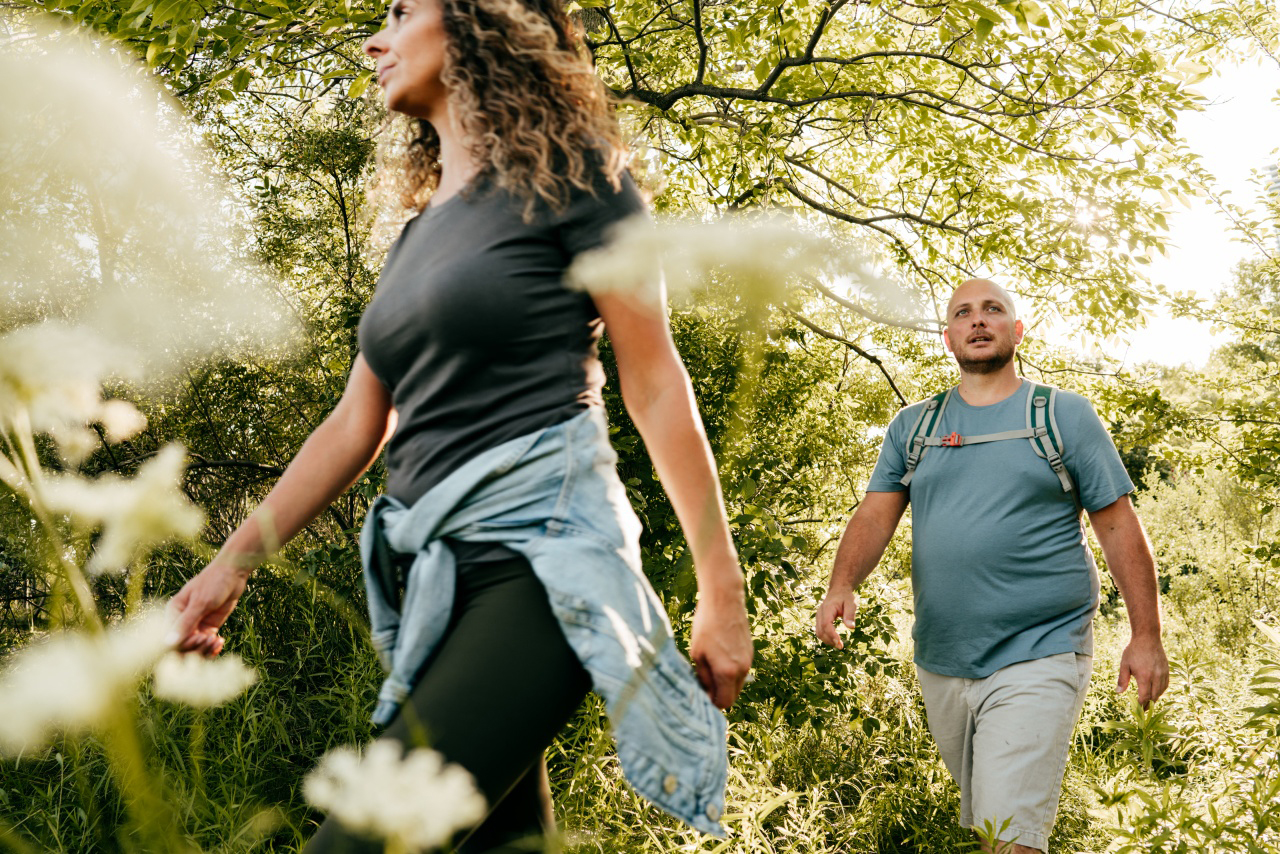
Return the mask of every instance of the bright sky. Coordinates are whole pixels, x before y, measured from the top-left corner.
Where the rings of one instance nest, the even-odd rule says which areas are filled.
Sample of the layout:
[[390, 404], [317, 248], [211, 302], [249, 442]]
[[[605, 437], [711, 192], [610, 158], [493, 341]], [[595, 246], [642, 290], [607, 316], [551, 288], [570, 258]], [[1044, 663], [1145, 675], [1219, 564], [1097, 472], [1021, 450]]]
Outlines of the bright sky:
[[[1253, 208], [1258, 190], [1251, 180], [1253, 172], [1276, 162], [1280, 145], [1280, 104], [1275, 101], [1280, 85], [1280, 68], [1273, 64], [1228, 66], [1198, 87], [1211, 103], [1203, 113], [1183, 116], [1180, 127], [1191, 148], [1202, 156], [1204, 165], [1236, 204]], [[1167, 257], [1157, 257], [1151, 266], [1151, 279], [1174, 291], [1194, 291], [1210, 297], [1229, 282], [1233, 265], [1256, 253], [1249, 247], [1232, 239], [1230, 221], [1207, 200], [1196, 199], [1188, 208], [1177, 207], [1169, 219], [1172, 247]], [[1193, 320], [1154, 316], [1145, 328], [1131, 335], [1128, 343], [1119, 340], [1103, 343], [1103, 350], [1131, 365], [1143, 361], [1202, 366], [1213, 348], [1224, 342], [1213, 337], [1208, 325]]]

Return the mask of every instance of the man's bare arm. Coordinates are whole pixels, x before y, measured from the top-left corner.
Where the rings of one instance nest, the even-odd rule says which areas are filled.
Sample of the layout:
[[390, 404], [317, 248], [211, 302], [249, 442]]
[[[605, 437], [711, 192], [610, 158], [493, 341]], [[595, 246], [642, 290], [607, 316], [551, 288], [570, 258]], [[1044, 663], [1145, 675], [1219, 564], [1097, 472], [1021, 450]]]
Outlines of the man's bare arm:
[[1149, 543], [1129, 497], [1125, 495], [1111, 504], [1089, 514], [1091, 525], [1102, 549], [1110, 572], [1125, 604], [1130, 624], [1131, 639], [1122, 656], [1116, 690], [1123, 692], [1131, 680], [1136, 681], [1137, 699], [1145, 707], [1160, 697], [1169, 684], [1169, 667], [1162, 644], [1158, 586], [1154, 560]]
[[838, 546], [827, 594], [818, 609], [815, 624], [815, 633], [822, 642], [839, 649], [844, 647], [834, 623], [840, 618], [847, 627], [853, 627], [857, 609], [856, 588], [867, 578], [878, 563], [895, 531], [908, 504], [908, 491], [897, 492], [868, 492], [850, 520]]

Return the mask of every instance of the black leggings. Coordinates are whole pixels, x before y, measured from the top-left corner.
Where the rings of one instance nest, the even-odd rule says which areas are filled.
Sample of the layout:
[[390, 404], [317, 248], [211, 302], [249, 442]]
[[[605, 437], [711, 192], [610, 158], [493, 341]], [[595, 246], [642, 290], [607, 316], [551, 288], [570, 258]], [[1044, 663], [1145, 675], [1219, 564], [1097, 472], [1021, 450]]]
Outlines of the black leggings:
[[[576, 710], [590, 688], [590, 678], [564, 637], [548, 603], [546, 592], [526, 559], [516, 554], [501, 559], [468, 559], [468, 550], [460, 548], [457, 592], [449, 629], [405, 706], [380, 737], [399, 741], [409, 747], [427, 744], [471, 772], [491, 809], [475, 829], [462, 832], [454, 841], [458, 854], [540, 852], [555, 828], [543, 752]], [[348, 834], [333, 818], [327, 819], [305, 849], [308, 853], [384, 852], [383, 843]]]

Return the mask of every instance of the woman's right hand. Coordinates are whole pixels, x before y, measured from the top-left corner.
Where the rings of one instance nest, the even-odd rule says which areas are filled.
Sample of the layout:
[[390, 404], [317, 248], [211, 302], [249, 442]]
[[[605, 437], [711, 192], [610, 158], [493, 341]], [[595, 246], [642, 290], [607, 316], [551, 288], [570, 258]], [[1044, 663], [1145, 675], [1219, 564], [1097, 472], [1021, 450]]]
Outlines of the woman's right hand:
[[236, 605], [246, 586], [249, 573], [230, 564], [216, 560], [190, 579], [168, 604], [169, 615], [174, 625], [168, 639], [172, 646], [182, 652], [195, 652], [208, 656], [215, 656], [222, 650], [223, 640], [218, 632]]
[[754, 652], [751, 631], [742, 590], [741, 587], [699, 598], [694, 614], [690, 643], [690, 656], [693, 660], [698, 680], [714, 704], [721, 709], [727, 709], [737, 700], [749, 672]]

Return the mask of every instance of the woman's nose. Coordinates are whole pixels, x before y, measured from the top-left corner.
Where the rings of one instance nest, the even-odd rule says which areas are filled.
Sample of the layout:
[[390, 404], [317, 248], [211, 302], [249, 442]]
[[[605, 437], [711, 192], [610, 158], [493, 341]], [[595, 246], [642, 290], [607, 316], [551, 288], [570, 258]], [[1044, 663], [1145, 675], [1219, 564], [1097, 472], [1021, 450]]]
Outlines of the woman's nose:
[[367, 55], [375, 59], [385, 52], [385, 30], [380, 30], [368, 38], [363, 45], [363, 52]]

